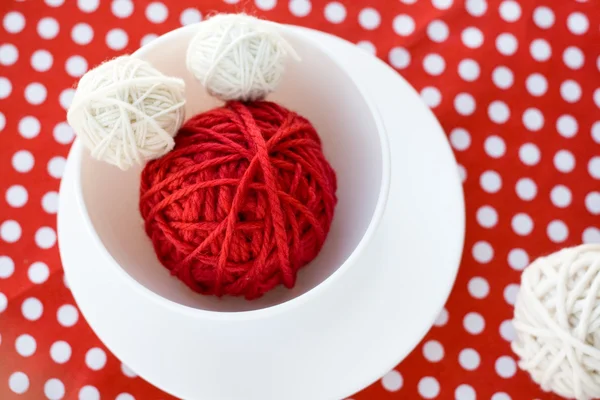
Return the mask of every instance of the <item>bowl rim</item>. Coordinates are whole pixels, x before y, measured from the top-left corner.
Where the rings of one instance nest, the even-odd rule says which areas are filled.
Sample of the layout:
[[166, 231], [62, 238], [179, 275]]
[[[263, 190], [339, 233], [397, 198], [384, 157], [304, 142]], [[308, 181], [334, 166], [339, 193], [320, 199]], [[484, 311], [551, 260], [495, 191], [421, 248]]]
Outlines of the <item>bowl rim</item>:
[[[151, 290], [139, 282], [124, 270], [106, 248], [97, 233], [91, 220], [84, 198], [81, 180], [81, 175], [84, 147], [79, 138], [75, 139], [70, 156], [75, 158], [74, 176], [76, 200], [86, 227], [95, 246], [99, 248], [102, 254], [108, 262], [107, 267], [115, 269], [134, 290], [138, 291], [155, 303], [168, 308], [175, 312], [183, 313], [193, 317], [216, 320], [235, 321], [244, 321], [271, 317], [298, 307], [316, 298], [336, 282], [354, 265], [369, 243], [377, 230], [387, 207], [391, 180], [391, 163], [389, 138], [379, 111], [372, 100], [367, 88], [359, 86], [345, 69], [342, 64], [328, 54], [322, 45], [301, 32], [294, 31], [290, 25], [277, 23], [272, 21], [264, 21], [278, 28], [286, 35], [292, 36], [296, 39], [306, 42], [315, 48], [344, 74], [357, 90], [370, 113], [377, 128], [377, 136], [380, 143], [382, 175], [377, 201], [368, 225], [357, 245], [341, 264], [325, 279], [309, 290], [293, 298], [283, 302], [254, 310], [234, 311], [215, 311], [187, 306], [162, 296]], [[136, 50], [131, 56], [140, 57], [151, 51], [158, 45], [186, 34], [196, 29], [202, 22], [198, 22], [169, 31]]]

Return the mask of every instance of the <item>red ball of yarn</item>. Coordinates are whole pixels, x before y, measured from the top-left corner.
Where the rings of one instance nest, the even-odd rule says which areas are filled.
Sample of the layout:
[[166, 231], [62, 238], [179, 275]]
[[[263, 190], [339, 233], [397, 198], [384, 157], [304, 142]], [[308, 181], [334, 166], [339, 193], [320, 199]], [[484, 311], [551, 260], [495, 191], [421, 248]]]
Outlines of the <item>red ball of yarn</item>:
[[294, 286], [298, 270], [317, 256], [329, 231], [337, 201], [335, 173], [323, 155], [320, 138], [311, 123], [301, 116], [272, 102], [261, 101], [249, 103], [231, 102], [222, 107], [195, 116], [186, 122], [177, 134], [175, 148], [163, 157], [148, 163], [141, 174], [140, 210], [145, 222], [145, 229], [162, 264], [192, 289], [202, 294], [244, 296], [248, 299], [257, 298], [281, 283], [289, 288]]

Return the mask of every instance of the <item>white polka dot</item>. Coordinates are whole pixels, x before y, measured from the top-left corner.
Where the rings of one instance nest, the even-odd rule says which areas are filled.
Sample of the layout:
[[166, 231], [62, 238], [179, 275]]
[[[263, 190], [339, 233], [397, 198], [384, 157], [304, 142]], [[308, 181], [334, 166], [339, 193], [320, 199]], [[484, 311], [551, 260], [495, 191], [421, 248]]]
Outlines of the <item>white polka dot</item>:
[[156, 24], [164, 22], [168, 16], [168, 9], [163, 3], [159, 2], [152, 2], [146, 7], [145, 14], [146, 18], [151, 22]]
[[440, 327], [446, 325], [449, 319], [449, 315], [447, 310], [444, 307], [438, 315], [434, 323], [434, 324], [436, 327]]
[[440, 10], [445, 10], [450, 8], [453, 4], [453, 0], [431, 0], [434, 7]]
[[468, 290], [471, 296], [477, 299], [482, 299], [486, 297], [489, 293], [490, 287], [488, 281], [481, 277], [474, 277], [469, 281], [468, 286]]
[[0, 131], [1, 131], [5, 128], [6, 124], [6, 119], [5, 115], [1, 112], [0, 113]]
[[363, 41], [360, 41], [355, 45], [370, 54], [375, 55], [376, 55], [376, 50], [377, 50], [375, 46], [372, 42], [365, 40], [361, 40]]
[[481, 206], [477, 211], [476, 217], [478, 222], [482, 227], [487, 228], [492, 228], [497, 224], [498, 220], [498, 215], [496, 211], [493, 207], [489, 206]]
[[418, 383], [418, 391], [420, 396], [426, 399], [432, 399], [437, 397], [440, 391], [440, 386], [437, 380], [433, 377], [423, 377]]
[[37, 25], [37, 31], [40, 37], [47, 40], [55, 38], [58, 34], [60, 29], [58, 22], [54, 18], [48, 17], [40, 19]]
[[470, 115], [474, 112], [476, 107], [475, 100], [471, 94], [467, 93], [459, 93], [454, 100], [454, 106], [457, 112], [461, 115], [466, 116]]
[[502, 181], [500, 176], [497, 172], [493, 171], [485, 171], [480, 177], [480, 184], [483, 190], [489, 193], [495, 193], [499, 191], [502, 185]]
[[512, 71], [508, 68], [504, 66], [498, 66], [493, 70], [492, 75], [492, 79], [495, 85], [499, 88], [503, 89], [507, 89], [512, 86], [514, 81], [514, 77]]
[[93, 12], [98, 8], [99, 4], [99, 0], [79, 0], [77, 1], [78, 7], [82, 12], [89, 13]]
[[25, 17], [20, 12], [14, 11], [10, 11], [4, 16], [3, 21], [3, 26], [5, 30], [9, 33], [15, 34], [20, 32], [24, 29], [26, 22]]
[[490, 262], [493, 258], [494, 254], [493, 248], [488, 242], [484, 241], [479, 241], [474, 244], [472, 250], [472, 254], [475, 260], [483, 264]]
[[515, 188], [517, 194], [519, 198], [526, 201], [530, 201], [536, 197], [537, 191], [537, 187], [535, 183], [532, 179], [528, 178], [522, 178], [517, 181]]
[[503, 392], [497, 392], [492, 396], [491, 400], [512, 400], [511, 397], [507, 394]]
[[347, 14], [346, 9], [344, 5], [338, 2], [332, 2], [327, 4], [324, 11], [326, 19], [330, 22], [335, 24], [339, 24], [345, 20]]
[[439, 341], [433, 340], [428, 340], [423, 346], [423, 354], [426, 359], [431, 362], [437, 362], [441, 361], [444, 357], [444, 349], [442, 345]]
[[53, 136], [56, 141], [61, 144], [69, 144], [73, 141], [74, 137], [74, 133], [72, 129], [69, 124], [65, 122], [61, 122], [55, 126], [53, 132]]
[[501, 137], [494, 135], [487, 137], [484, 143], [484, 147], [485, 151], [490, 157], [495, 158], [500, 158], [505, 154], [506, 150], [506, 145], [504, 141]]
[[127, 18], [132, 14], [134, 9], [134, 5], [132, 0], [113, 0], [111, 4], [111, 10], [114, 15], [119, 18]]
[[599, 109], [600, 107], [600, 88], [597, 88], [594, 92], [593, 96], [594, 102]]
[[508, 263], [511, 268], [515, 270], [520, 271], [524, 269], [529, 263], [529, 256], [525, 250], [519, 248], [515, 248], [510, 251], [508, 255]]
[[39, 134], [41, 127], [40, 123], [38, 119], [32, 116], [26, 116], [20, 120], [18, 127], [19, 132], [21, 136], [27, 139], [35, 138]]
[[515, 1], [511, 0], [504, 0], [500, 5], [499, 9], [500, 15], [502, 19], [508, 22], [515, 22], [520, 18], [521, 14], [521, 8], [519, 4]]
[[0, 256], [0, 279], [5, 279], [10, 277], [14, 273], [15, 267], [13, 260], [10, 257], [6, 256]]
[[32, 321], [38, 320], [42, 316], [43, 312], [43, 305], [39, 299], [31, 297], [24, 300], [21, 307], [21, 311], [25, 319]]
[[50, 355], [53, 361], [59, 364], [64, 364], [70, 359], [72, 352], [71, 346], [67, 342], [63, 341], [57, 341], [52, 344], [50, 348]]
[[56, 234], [54, 230], [49, 227], [40, 227], [35, 234], [35, 241], [38, 247], [42, 249], [48, 249], [54, 246], [56, 242]]
[[22, 394], [26, 392], [29, 388], [30, 383], [29, 378], [25, 373], [18, 371], [11, 374], [8, 381], [9, 387], [11, 391], [17, 394]]
[[519, 150], [519, 157], [522, 162], [526, 165], [531, 166], [536, 165], [540, 161], [541, 155], [539, 148], [534, 144], [530, 143], [526, 143], [521, 146]]
[[515, 54], [518, 47], [518, 42], [514, 35], [507, 33], [501, 33], [496, 39], [495, 45], [499, 53], [503, 55], [508, 56]]
[[65, 393], [65, 389], [64, 385], [60, 379], [52, 378], [45, 382], [44, 388], [44, 392], [46, 396], [49, 400], [59, 400], [63, 398]]
[[117, 400], [135, 400], [135, 399], [131, 394], [127, 393], [121, 393], [114, 399]]
[[456, 388], [455, 393], [455, 400], [476, 400], [476, 394], [475, 390], [472, 386], [465, 384], [461, 384]]
[[50, 214], [56, 214], [58, 210], [58, 204], [59, 196], [57, 192], [53, 191], [46, 193], [42, 198], [42, 207], [44, 211]]
[[564, 50], [563, 55], [563, 61], [567, 67], [575, 70], [579, 69], [583, 66], [584, 62], [584, 55], [582, 51], [578, 48], [574, 46], [570, 46]]
[[500, 336], [505, 340], [509, 342], [512, 342], [516, 337], [516, 333], [513, 325], [512, 320], [506, 320], [501, 323], [499, 328]]
[[27, 203], [28, 197], [28, 193], [25, 187], [21, 185], [13, 185], [7, 189], [5, 197], [8, 204], [13, 207], [18, 208], [23, 207]]
[[461, 36], [462, 41], [465, 46], [472, 49], [480, 47], [483, 43], [484, 39], [483, 33], [478, 29], [474, 27], [468, 27], [462, 31]]
[[401, 374], [396, 370], [392, 370], [383, 376], [381, 381], [382, 385], [386, 390], [391, 392], [395, 392], [401, 389], [403, 385], [403, 378]]
[[471, 82], [476, 80], [480, 74], [480, 69], [479, 65], [475, 60], [469, 59], [465, 59], [460, 62], [458, 66], [458, 71], [459, 75], [463, 80]]
[[57, 319], [60, 325], [66, 327], [70, 327], [74, 326], [77, 322], [79, 318], [79, 312], [75, 306], [69, 304], [65, 304], [60, 307], [57, 312]]
[[555, 17], [553, 11], [549, 8], [544, 6], [540, 6], [535, 8], [533, 15], [534, 22], [539, 28], [546, 29], [550, 28], [555, 22]]
[[451, 144], [455, 150], [463, 151], [470, 147], [471, 139], [469, 132], [462, 128], [456, 128], [451, 131], [449, 136]]
[[359, 23], [364, 29], [371, 30], [378, 28], [381, 22], [381, 17], [379, 13], [376, 9], [370, 7], [361, 10], [358, 17]]
[[400, 14], [395, 17], [393, 21], [393, 29], [395, 33], [401, 36], [407, 36], [412, 34], [415, 29], [415, 23], [412, 17], [408, 15], [404, 14]]
[[30, 281], [35, 284], [42, 284], [48, 279], [49, 275], [49, 270], [48, 266], [44, 263], [38, 261], [31, 264], [28, 270], [28, 276]]
[[554, 220], [548, 224], [547, 231], [546, 233], [552, 242], [558, 243], [562, 242], [566, 240], [568, 236], [568, 228], [565, 223], [559, 220]]
[[463, 326], [465, 330], [469, 333], [474, 335], [479, 334], [484, 331], [485, 325], [485, 321], [482, 315], [478, 313], [474, 312], [469, 312], [471, 313], [466, 314], [463, 320]]
[[465, 6], [467, 11], [471, 16], [478, 17], [484, 15], [487, 10], [488, 5], [486, 0], [466, 0]]
[[466, 182], [467, 174], [465, 167], [460, 164], [457, 164], [459, 176], [461, 180], [462, 183]]
[[5, 242], [10, 243], [14, 243], [20, 239], [22, 232], [20, 224], [14, 220], [5, 220], [0, 226], [0, 238]]
[[571, 172], [575, 166], [575, 159], [572, 153], [567, 150], [559, 150], [555, 155], [553, 160], [555, 168], [559, 171], [565, 173]]
[[137, 377], [137, 374], [130, 368], [125, 364], [122, 363], [121, 366], [121, 370], [124, 375], [130, 378], [134, 378]]
[[85, 362], [88, 367], [93, 370], [97, 371], [101, 369], [105, 366], [107, 359], [106, 353], [102, 349], [98, 348], [93, 348], [88, 350], [85, 357]]
[[583, 231], [582, 236], [582, 242], [585, 243], [593, 243], [600, 244], [600, 229], [593, 227], [588, 227]]
[[521, 236], [525, 236], [530, 234], [533, 229], [534, 225], [533, 221], [529, 215], [524, 213], [519, 213], [512, 217], [511, 225], [513, 230], [516, 234]]
[[52, 54], [45, 50], [37, 50], [32, 54], [30, 62], [33, 69], [39, 72], [43, 72], [48, 71], [52, 67], [53, 63], [53, 58]]
[[578, 12], [573, 12], [568, 16], [567, 21], [567, 26], [570, 32], [576, 35], [582, 35], [587, 32], [589, 26], [589, 22], [587, 18], [584, 13]]
[[440, 20], [432, 20], [427, 27], [427, 34], [431, 41], [438, 43], [444, 42], [448, 38], [449, 34], [449, 29], [446, 23]]
[[502, 356], [497, 359], [495, 363], [495, 369], [497, 374], [502, 378], [510, 378], [515, 375], [517, 367], [514, 359], [508, 356]]
[[543, 127], [544, 123], [544, 117], [540, 110], [535, 108], [527, 108], [523, 114], [522, 121], [524, 125], [528, 130], [533, 131], [539, 131]]
[[303, 17], [307, 16], [310, 12], [312, 8], [312, 3], [308, 0], [291, 0], [289, 3], [289, 9], [292, 14], [298, 17]]
[[101, 399], [99, 390], [95, 387], [90, 385], [86, 385], [81, 388], [78, 395], [78, 400], [99, 400]]
[[193, 8], [188, 8], [183, 11], [180, 16], [180, 23], [184, 26], [200, 22], [202, 19], [202, 14], [197, 9]]
[[70, 88], [68, 89], [63, 90], [59, 96], [59, 102], [62, 108], [66, 110], [67, 109], [68, 109], [72, 102], [75, 92], [75, 90]]
[[91, 26], [85, 23], [78, 23], [72, 28], [71, 35], [72, 40], [77, 44], [82, 45], [87, 45], [93, 40], [94, 34], [93, 30]]
[[18, 59], [18, 49], [14, 45], [7, 43], [0, 45], [0, 64], [6, 66], [13, 65]]
[[2, 99], [6, 98], [11, 94], [12, 90], [12, 83], [8, 79], [4, 77], [0, 77], [0, 99]]
[[6, 309], [8, 305], [8, 300], [6, 296], [1, 291], [0, 293], [0, 313], [4, 312]]
[[277, 2], [277, 0], [255, 0], [256, 7], [262, 10], [267, 11], [272, 9], [276, 6]]
[[436, 76], [442, 74], [445, 68], [445, 60], [438, 54], [429, 54], [424, 57], [423, 63], [423, 67], [425, 71], [431, 75]]
[[88, 64], [86, 60], [80, 56], [76, 55], [68, 58], [65, 65], [66, 70], [69, 75], [76, 78], [82, 76], [88, 69]]
[[585, 202], [586, 208], [592, 215], [600, 215], [600, 192], [595, 191], [587, 194], [585, 198]]
[[399, 1], [405, 4], [414, 4], [418, 1], [416, 0], [401, 0]]
[[571, 192], [567, 186], [561, 185], [557, 185], [550, 191], [550, 197], [552, 202], [556, 207], [560, 208], [564, 208], [570, 205], [572, 198]]
[[542, 74], [535, 73], [528, 76], [525, 82], [525, 86], [527, 87], [527, 91], [533, 96], [539, 97], [544, 95], [548, 89], [548, 82]]
[[557, 120], [556, 126], [557, 130], [563, 137], [570, 138], [576, 135], [578, 129], [578, 125], [577, 121], [573, 116], [569, 115], [561, 115]]
[[26, 86], [24, 94], [26, 99], [29, 103], [33, 105], [37, 105], [41, 104], [46, 100], [47, 92], [45, 86], [40, 83], [34, 82]]
[[24, 357], [28, 357], [34, 354], [36, 350], [37, 346], [36, 340], [32, 336], [28, 334], [23, 334], [18, 336], [15, 342], [15, 348], [18, 354]]
[[155, 34], [147, 34], [142, 38], [140, 42], [141, 46], [144, 46], [148, 44], [154, 40], [159, 36]]
[[389, 60], [392, 66], [399, 69], [403, 69], [407, 67], [410, 63], [411, 59], [410, 53], [406, 49], [402, 47], [395, 47], [390, 50], [389, 56]]
[[561, 84], [560, 89], [561, 97], [569, 103], [573, 103], [578, 102], [581, 97], [581, 93], [582, 93], [580, 85], [576, 81], [572, 80], [566, 80]]
[[58, 179], [62, 177], [64, 171], [65, 163], [66, 165], [66, 160], [65, 158], [60, 156], [56, 156], [51, 159], [48, 163], [47, 170], [48, 168], [48, 173], [53, 177]]
[[600, 121], [596, 121], [592, 126], [591, 130], [591, 134], [592, 138], [596, 143], [600, 144]]
[[504, 298], [506, 302], [510, 305], [514, 305], [519, 291], [519, 285], [517, 284], [510, 284], [505, 287], [504, 292]]
[[488, 108], [488, 115], [490, 119], [494, 122], [498, 124], [502, 124], [506, 122], [510, 116], [510, 111], [508, 107], [505, 102], [499, 101], [493, 101]]
[[530, 53], [533, 59], [537, 61], [542, 62], [549, 60], [551, 56], [552, 52], [551, 46], [546, 40], [542, 39], [536, 39], [531, 42], [530, 49]]
[[128, 42], [128, 35], [124, 30], [120, 29], [112, 29], [107, 33], [106, 38], [106, 43], [108, 47], [116, 51], [122, 50], [127, 46]]
[[467, 348], [462, 350], [459, 354], [459, 363], [464, 370], [472, 371], [478, 368], [480, 364], [480, 357], [479, 353], [475, 350], [470, 348]]
[[600, 156], [594, 156], [589, 160], [588, 165], [588, 171], [590, 176], [595, 179], [600, 179]]
[[431, 108], [437, 107], [440, 103], [442, 98], [440, 92], [437, 88], [429, 86], [422, 89], [420, 93], [422, 100]]

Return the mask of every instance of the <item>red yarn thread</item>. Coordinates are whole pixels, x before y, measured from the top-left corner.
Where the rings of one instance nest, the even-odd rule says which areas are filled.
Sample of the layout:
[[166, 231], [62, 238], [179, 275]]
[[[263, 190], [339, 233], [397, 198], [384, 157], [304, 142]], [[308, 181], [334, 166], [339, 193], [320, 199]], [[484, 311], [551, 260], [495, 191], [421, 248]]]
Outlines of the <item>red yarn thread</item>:
[[222, 107], [195, 116], [185, 123], [176, 136], [174, 149], [162, 158], [148, 162], [141, 175], [140, 210], [145, 222], [145, 228], [161, 263], [192, 289], [203, 294], [245, 296], [248, 300], [257, 298], [281, 283], [290, 288], [294, 286], [298, 270], [317, 256], [329, 231], [337, 201], [335, 173], [323, 155], [319, 136], [308, 120], [272, 102], [261, 101], [249, 103], [231, 102]]

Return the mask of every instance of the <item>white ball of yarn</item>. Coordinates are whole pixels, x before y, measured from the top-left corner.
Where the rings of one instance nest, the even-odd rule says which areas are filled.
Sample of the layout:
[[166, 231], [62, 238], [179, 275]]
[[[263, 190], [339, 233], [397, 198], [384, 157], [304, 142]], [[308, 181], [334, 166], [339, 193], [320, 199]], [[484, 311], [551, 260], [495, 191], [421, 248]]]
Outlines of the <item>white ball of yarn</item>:
[[174, 146], [174, 138], [184, 119], [184, 80], [166, 76], [147, 62], [132, 56], [122, 56], [106, 62], [87, 72], [80, 80], [67, 116], [68, 121], [77, 135], [90, 150], [94, 158], [107, 162], [125, 170], [135, 164], [140, 165], [149, 160], [158, 158], [170, 151]]
[[534, 381], [546, 391], [552, 391], [561, 396], [581, 400], [600, 398], [600, 245], [588, 244], [561, 250], [548, 256], [539, 258], [524, 270], [521, 280], [521, 286], [516, 302], [513, 322], [517, 337], [512, 344], [512, 349], [520, 358], [519, 367], [529, 372]]
[[204, 86], [209, 94], [224, 101], [234, 100], [247, 101], [262, 99], [274, 90], [282, 79], [286, 54], [290, 54], [297, 59], [297, 55], [291, 47], [274, 29], [272, 24], [244, 14], [220, 14], [198, 24], [198, 30], [189, 45], [187, 52], [187, 68]]

